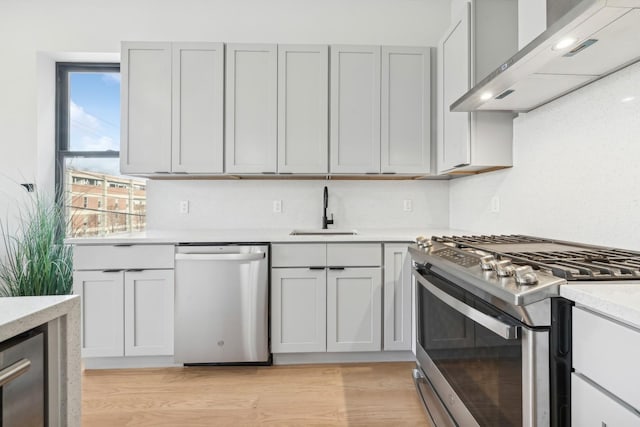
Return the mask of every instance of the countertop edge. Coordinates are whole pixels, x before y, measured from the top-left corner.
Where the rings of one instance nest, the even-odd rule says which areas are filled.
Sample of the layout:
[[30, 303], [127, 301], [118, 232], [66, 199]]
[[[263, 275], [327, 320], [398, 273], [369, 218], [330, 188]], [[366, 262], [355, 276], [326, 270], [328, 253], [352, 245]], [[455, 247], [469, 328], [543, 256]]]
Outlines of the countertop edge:
[[[0, 325], [0, 342], [18, 335], [33, 328], [49, 322], [52, 320], [66, 315], [80, 305], [80, 297], [77, 295], [67, 295], [66, 298], [51, 303], [43, 308], [39, 308], [35, 310], [28, 310], [22, 315], [5, 323]], [[46, 298], [46, 296], [41, 297], [17, 297], [20, 298]], [[0, 297], [0, 304], [6, 299]], [[13, 303], [18, 298], [11, 298]]]
[[578, 285], [567, 284], [560, 287], [560, 292], [561, 296], [575, 302], [577, 307], [583, 307], [615, 320], [623, 323], [637, 329], [640, 329], [640, 284], [614, 284], [609, 283], [601, 285], [596, 284]]

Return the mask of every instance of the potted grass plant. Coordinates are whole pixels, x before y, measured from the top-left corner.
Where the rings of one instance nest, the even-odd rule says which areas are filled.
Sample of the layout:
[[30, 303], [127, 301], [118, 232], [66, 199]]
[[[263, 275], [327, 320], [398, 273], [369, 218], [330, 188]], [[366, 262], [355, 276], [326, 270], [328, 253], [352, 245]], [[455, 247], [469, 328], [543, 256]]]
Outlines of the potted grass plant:
[[14, 232], [10, 232], [8, 222], [0, 223], [0, 234], [2, 232], [5, 254], [0, 256], [0, 297], [20, 296], [59, 295], [70, 294], [72, 290], [72, 247], [63, 243], [65, 218], [63, 205], [37, 192], [29, 193], [29, 199], [20, 211]]

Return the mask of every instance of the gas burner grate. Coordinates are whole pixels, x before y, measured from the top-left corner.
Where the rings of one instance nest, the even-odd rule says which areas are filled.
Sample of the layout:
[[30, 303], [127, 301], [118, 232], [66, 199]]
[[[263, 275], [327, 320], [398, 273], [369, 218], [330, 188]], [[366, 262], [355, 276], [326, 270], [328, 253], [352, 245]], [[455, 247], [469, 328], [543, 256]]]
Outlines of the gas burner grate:
[[[493, 254], [500, 259], [509, 259], [516, 265], [529, 265], [538, 270], [544, 270], [556, 276], [570, 281], [585, 280], [611, 280], [640, 279], [640, 253], [632, 251], [565, 242], [520, 235], [483, 235], [479, 236], [452, 236], [434, 237], [432, 240], [462, 248], [471, 248]], [[547, 249], [554, 248], [559, 250], [534, 250], [543, 247]]]

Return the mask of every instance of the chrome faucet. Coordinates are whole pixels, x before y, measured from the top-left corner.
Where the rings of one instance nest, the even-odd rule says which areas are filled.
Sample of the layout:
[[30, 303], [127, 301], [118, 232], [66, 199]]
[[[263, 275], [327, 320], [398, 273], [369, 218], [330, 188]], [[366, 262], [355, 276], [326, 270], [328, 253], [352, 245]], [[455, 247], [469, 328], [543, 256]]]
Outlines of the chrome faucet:
[[331, 214], [331, 219], [327, 218], [328, 196], [328, 189], [326, 185], [324, 188], [323, 210], [322, 225], [322, 229], [328, 229], [328, 225], [334, 223], [333, 216], [333, 214]]

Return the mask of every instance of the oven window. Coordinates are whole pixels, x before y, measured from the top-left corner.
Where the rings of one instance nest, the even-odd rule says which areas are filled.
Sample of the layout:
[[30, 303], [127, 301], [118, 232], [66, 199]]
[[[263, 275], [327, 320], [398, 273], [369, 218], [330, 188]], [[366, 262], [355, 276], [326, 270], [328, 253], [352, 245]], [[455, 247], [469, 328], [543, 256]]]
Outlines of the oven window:
[[[505, 339], [464, 316], [441, 301], [422, 286], [418, 286], [419, 305], [418, 310], [419, 315], [418, 336], [419, 345], [423, 348], [472, 415], [481, 426], [522, 426], [522, 356], [520, 339], [510, 340]], [[430, 282], [466, 304], [484, 312], [497, 311], [476, 297], [458, 287], [452, 285], [436, 276], [429, 275]]]

